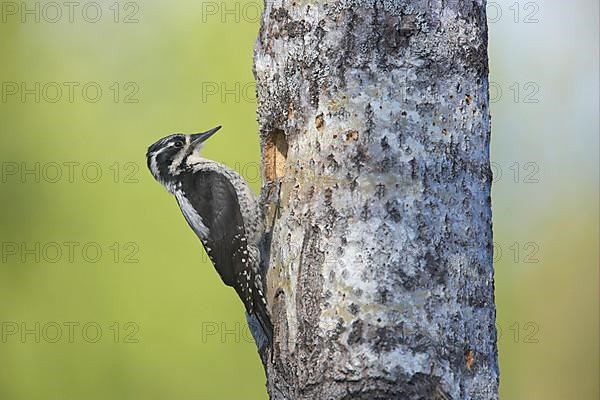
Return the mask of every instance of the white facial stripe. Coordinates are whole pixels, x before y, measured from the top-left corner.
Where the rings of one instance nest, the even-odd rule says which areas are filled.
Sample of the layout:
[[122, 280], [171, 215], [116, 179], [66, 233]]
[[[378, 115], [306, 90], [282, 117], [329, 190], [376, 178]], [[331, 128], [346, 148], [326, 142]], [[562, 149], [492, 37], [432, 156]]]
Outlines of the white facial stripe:
[[166, 150], [173, 145], [171, 143], [169, 146], [163, 147], [161, 148], [157, 151], [151, 154], [151, 162], [150, 167], [152, 172], [155, 177], [159, 177], [159, 172], [157, 163], [157, 159], [158, 155]]
[[190, 145], [191, 140], [189, 135], [185, 135], [185, 145], [179, 152], [169, 167], [169, 171], [174, 175], [178, 175], [180, 171], [179, 168], [185, 156], [188, 152]]
[[160, 176], [159, 175], [159, 173], [157, 163], [157, 155], [156, 153], [151, 156], [150, 170], [151, 168], [152, 174], [156, 177]]

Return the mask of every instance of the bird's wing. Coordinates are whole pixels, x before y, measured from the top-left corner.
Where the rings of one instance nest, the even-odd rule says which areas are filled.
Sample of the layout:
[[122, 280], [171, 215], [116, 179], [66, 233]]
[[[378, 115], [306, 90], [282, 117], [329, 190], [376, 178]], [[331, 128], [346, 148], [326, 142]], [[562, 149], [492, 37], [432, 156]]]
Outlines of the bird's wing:
[[226, 285], [234, 287], [245, 305], [248, 312], [252, 313], [254, 309], [253, 298], [253, 276], [248, 249], [248, 243], [245, 234], [244, 223], [235, 189], [225, 175], [215, 171], [206, 171], [200, 170], [190, 175], [182, 180], [181, 190], [176, 191], [176, 196], [181, 209], [189, 224], [201, 240], [215, 268]]

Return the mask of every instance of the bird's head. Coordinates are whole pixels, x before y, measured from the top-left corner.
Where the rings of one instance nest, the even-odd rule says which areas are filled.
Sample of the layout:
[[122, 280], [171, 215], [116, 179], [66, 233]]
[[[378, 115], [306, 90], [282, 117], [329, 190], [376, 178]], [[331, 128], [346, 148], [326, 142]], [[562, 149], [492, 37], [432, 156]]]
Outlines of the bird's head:
[[185, 167], [188, 157], [194, 154], [198, 154], [205, 141], [222, 127], [218, 126], [206, 132], [194, 134], [173, 134], [160, 139], [149, 147], [147, 153], [147, 161], [148, 167], [155, 178], [160, 182], [165, 184], [173, 180]]

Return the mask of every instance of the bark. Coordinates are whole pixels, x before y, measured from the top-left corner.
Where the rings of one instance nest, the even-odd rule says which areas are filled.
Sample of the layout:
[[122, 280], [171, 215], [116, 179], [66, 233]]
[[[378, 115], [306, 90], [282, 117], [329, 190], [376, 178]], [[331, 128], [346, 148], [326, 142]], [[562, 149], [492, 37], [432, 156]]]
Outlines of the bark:
[[270, 251], [266, 265], [267, 294], [275, 330], [272, 352], [262, 351], [271, 399], [497, 399], [498, 377], [493, 276], [490, 186], [487, 33], [484, 1], [350, 0], [315, 1], [295, 0], [267, 0], [255, 52], [255, 71], [265, 187], [262, 200], [268, 218]]

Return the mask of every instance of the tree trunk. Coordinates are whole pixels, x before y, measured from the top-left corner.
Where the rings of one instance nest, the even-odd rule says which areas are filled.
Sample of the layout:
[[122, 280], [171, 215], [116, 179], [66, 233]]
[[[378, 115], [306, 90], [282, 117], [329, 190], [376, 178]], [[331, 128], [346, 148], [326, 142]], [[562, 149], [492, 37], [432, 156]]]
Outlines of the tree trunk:
[[255, 70], [265, 186], [262, 200], [267, 213], [271, 251], [267, 263], [267, 291], [275, 332], [273, 353], [262, 353], [271, 399], [497, 399], [498, 376], [493, 275], [490, 188], [487, 32], [484, 1], [352, 0], [313, 1], [293, 0], [266, 1], [255, 53]]

